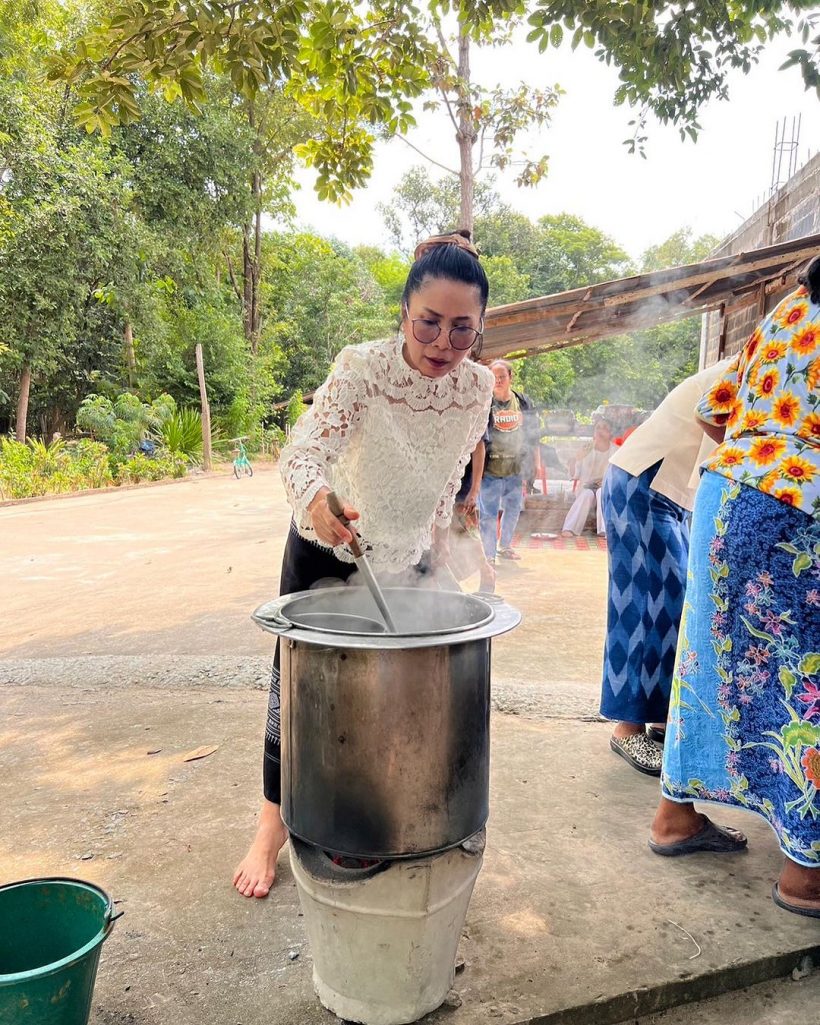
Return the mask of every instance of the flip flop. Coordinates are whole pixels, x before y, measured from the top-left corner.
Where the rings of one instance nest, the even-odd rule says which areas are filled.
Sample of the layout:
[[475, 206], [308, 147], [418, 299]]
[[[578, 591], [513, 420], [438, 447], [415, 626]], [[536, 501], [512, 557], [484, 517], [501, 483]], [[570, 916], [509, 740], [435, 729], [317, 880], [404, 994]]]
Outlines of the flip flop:
[[650, 742], [645, 734], [641, 733], [622, 738], [610, 737], [610, 748], [638, 771], [647, 775], [657, 777], [661, 775], [662, 757], [658, 747]]
[[663, 856], [678, 856], [701, 852], [720, 853], [735, 853], [746, 849], [748, 842], [744, 834], [730, 827], [718, 826], [706, 817], [702, 830], [697, 834], [685, 840], [672, 844], [658, 844], [649, 839], [648, 844], [653, 853]]
[[786, 901], [780, 894], [778, 883], [775, 882], [772, 889], [772, 899], [776, 906], [782, 909], [801, 916], [813, 918], [820, 918], [820, 908], [810, 908], [792, 904]]

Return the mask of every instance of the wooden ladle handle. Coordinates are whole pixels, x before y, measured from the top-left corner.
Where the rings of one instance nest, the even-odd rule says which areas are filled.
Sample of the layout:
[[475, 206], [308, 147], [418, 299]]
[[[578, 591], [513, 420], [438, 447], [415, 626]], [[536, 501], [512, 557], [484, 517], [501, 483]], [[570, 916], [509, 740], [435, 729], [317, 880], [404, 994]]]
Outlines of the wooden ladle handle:
[[[350, 527], [350, 521], [345, 517], [342, 504], [339, 498], [335, 492], [331, 491], [326, 495], [327, 505], [332, 514], [346, 527]], [[361, 558], [363, 554], [355, 531], [351, 528], [352, 539], [348, 544], [355, 558]]]

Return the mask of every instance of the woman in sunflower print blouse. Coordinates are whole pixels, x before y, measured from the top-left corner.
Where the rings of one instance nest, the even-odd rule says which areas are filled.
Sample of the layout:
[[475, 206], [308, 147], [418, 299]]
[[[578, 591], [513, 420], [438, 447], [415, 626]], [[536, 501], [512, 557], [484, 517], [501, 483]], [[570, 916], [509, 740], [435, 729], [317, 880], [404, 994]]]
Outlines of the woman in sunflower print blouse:
[[732, 852], [747, 846], [740, 832], [716, 825], [694, 809], [693, 799], [745, 809], [764, 817], [774, 831], [786, 859], [771, 896], [780, 907], [808, 917], [820, 917], [820, 256], [801, 275], [801, 287], [784, 299], [756, 330], [733, 365], [702, 399], [696, 412], [712, 436], [726, 435], [705, 466], [695, 505], [686, 595], [675, 667], [662, 774], [662, 796], [651, 830], [650, 846], [657, 854], [676, 855], [697, 851]]

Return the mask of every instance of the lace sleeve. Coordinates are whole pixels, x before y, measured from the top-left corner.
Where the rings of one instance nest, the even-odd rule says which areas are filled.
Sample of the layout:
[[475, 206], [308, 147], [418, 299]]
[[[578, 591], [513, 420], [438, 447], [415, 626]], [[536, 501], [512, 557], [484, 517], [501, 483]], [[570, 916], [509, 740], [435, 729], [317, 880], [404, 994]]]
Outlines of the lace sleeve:
[[[479, 441], [483, 439], [487, 428], [492, 400], [494, 379], [488, 374], [479, 376], [479, 386], [483, 391], [478, 397], [477, 411], [467, 441], [454, 471], [436, 507], [434, 522], [437, 527], [444, 529], [448, 527], [452, 519], [455, 498], [460, 489], [466, 465]], [[479, 368], [483, 371], [487, 368]]]
[[299, 527], [309, 527], [310, 520], [307, 508], [318, 491], [324, 486], [332, 487], [329, 471], [361, 420], [366, 394], [361, 355], [352, 348], [345, 348], [340, 354], [329, 376], [315, 393], [312, 406], [302, 415], [292, 429], [289, 441], [282, 451], [280, 461], [280, 472]]

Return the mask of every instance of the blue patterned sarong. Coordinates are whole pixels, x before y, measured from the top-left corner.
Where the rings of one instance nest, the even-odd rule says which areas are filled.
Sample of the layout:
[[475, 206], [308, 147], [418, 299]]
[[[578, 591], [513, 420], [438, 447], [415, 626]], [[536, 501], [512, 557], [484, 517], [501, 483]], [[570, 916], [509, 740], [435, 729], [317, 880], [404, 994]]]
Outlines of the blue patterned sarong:
[[649, 487], [661, 464], [657, 463], [636, 477], [617, 466], [610, 466], [604, 481], [602, 497], [609, 555], [608, 619], [604, 655], [601, 713], [609, 719], [637, 723], [666, 722], [686, 579], [689, 512]]
[[697, 799], [755, 811], [770, 823], [786, 856], [805, 867], [820, 867], [820, 520], [758, 490], [707, 471], [702, 478], [694, 514], [691, 561], [670, 708], [662, 778], [663, 794], [680, 803]]

